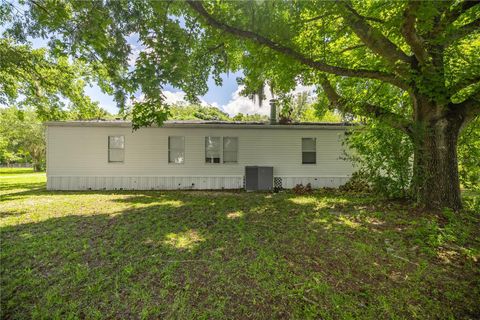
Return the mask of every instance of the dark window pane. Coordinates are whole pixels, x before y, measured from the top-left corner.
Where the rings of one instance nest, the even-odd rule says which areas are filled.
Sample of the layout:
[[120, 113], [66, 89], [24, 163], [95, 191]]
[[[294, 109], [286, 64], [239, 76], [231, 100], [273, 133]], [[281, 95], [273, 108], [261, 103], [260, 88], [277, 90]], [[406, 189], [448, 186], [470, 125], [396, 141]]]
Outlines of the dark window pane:
[[302, 152], [302, 163], [305, 164], [315, 164], [316, 162], [316, 152]]

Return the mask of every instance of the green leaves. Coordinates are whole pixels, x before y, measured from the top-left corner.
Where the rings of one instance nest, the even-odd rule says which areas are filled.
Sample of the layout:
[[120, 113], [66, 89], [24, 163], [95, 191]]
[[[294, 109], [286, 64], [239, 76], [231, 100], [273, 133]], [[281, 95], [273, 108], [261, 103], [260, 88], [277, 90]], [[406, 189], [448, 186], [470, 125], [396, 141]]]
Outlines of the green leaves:
[[96, 118], [103, 113], [97, 114], [98, 104], [94, 103], [85, 95], [84, 90], [91, 72], [87, 65], [79, 61], [72, 61], [66, 56], [55, 57], [47, 53], [45, 49], [34, 49], [27, 45], [17, 45], [10, 39], [0, 39], [0, 104], [9, 105], [16, 105], [23, 108], [34, 107], [41, 120], [57, 120], [66, 118], [66, 109], [75, 110], [85, 118], [91, 117]]
[[[460, 102], [475, 95], [480, 89], [471, 83], [464, 83], [463, 79], [477, 79], [479, 73], [478, 62], [478, 29], [475, 24], [479, 16], [479, 6], [456, 4], [449, 2], [419, 2], [410, 10], [407, 2], [369, 1], [336, 2], [314, 1], [208, 1], [202, 2], [164, 1], [63, 1], [44, 0], [27, 2], [23, 16], [7, 4], [1, 5], [2, 13], [0, 20], [8, 35], [19, 42], [25, 42], [28, 36], [49, 38], [52, 57], [70, 56], [73, 64], [81, 62], [87, 69], [86, 81], [97, 81], [105, 92], [113, 94], [122, 112], [132, 110], [137, 127], [165, 119], [168, 107], [163, 105], [162, 91], [167, 84], [185, 91], [188, 100], [194, 102], [208, 90], [207, 81], [211, 75], [217, 85], [221, 84], [221, 73], [242, 70], [244, 75], [240, 82], [246, 85], [245, 94], [258, 93], [260, 88], [267, 82], [276, 94], [286, 94], [298, 85], [319, 85], [319, 79], [327, 73], [332, 74], [329, 79], [345, 100], [353, 100], [352, 114], [381, 119], [373, 112], [371, 99], [383, 103], [376, 110], [391, 111], [414, 119], [411, 96], [404, 97], [405, 92], [420, 94], [442, 106]], [[128, 108], [140, 94], [147, 102]], [[18, 89], [13, 83], [5, 88], [12, 96]], [[403, 108], [398, 109], [398, 96], [402, 102]], [[380, 82], [385, 85], [377, 90]]]
[[392, 198], [406, 198], [410, 196], [410, 184], [413, 171], [412, 159], [413, 155], [413, 146], [407, 135], [399, 131], [376, 122], [369, 122], [362, 130], [358, 130], [353, 132], [346, 137], [346, 143], [354, 152], [347, 157], [357, 165], [362, 177], [366, 179], [371, 185], [375, 192], [384, 196]]
[[479, 164], [480, 154], [480, 117], [479, 116], [463, 129], [460, 135], [458, 147], [457, 149], [459, 165], [459, 175], [462, 186], [468, 189], [480, 191], [480, 168]]
[[134, 130], [136, 130], [143, 126], [150, 126], [154, 124], [161, 124], [166, 120], [168, 115], [167, 110], [158, 100], [145, 100], [143, 101], [134, 103], [131, 114], [132, 118], [132, 125]]
[[40, 122], [38, 121], [34, 112], [30, 110], [25, 111], [12, 107], [13, 108], [0, 109], [0, 163], [13, 163], [17, 162], [26, 163], [33, 163], [35, 169], [39, 169], [44, 165], [45, 159], [45, 149], [44, 128]]
[[226, 113], [215, 107], [211, 107], [198, 105], [191, 105], [187, 106], [183, 105], [173, 105], [168, 108], [169, 115], [168, 120], [193, 120], [197, 119], [204, 120], [211, 120], [228, 121], [232, 119]]

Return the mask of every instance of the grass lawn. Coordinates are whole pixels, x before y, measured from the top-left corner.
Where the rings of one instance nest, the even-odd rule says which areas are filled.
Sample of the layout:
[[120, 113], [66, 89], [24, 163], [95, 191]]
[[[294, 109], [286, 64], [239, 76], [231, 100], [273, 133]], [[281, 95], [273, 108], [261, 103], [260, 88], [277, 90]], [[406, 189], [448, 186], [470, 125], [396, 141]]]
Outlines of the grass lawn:
[[475, 319], [480, 317], [480, 204], [480, 195], [472, 193], [465, 196], [466, 210], [457, 214], [446, 212], [440, 215], [421, 213], [400, 202], [386, 202], [371, 196], [318, 191], [310, 195], [297, 196], [288, 192], [273, 194], [234, 192], [203, 192], [193, 191], [171, 192], [92, 192], [50, 192], [45, 190], [45, 173], [0, 172], [1, 292], [0, 319], [65, 318], [237, 319], [308, 318], [321, 319]]

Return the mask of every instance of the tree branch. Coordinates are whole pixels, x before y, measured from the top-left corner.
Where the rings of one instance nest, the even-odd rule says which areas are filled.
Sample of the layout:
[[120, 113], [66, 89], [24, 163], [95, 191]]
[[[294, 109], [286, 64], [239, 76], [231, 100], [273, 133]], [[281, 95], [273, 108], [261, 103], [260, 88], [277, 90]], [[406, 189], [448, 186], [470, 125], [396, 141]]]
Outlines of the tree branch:
[[[411, 122], [399, 115], [385, 108], [365, 102], [359, 105], [360, 110], [356, 110], [355, 114], [378, 119], [381, 120], [392, 127], [403, 131], [410, 135]], [[320, 84], [326, 95], [332, 107], [333, 107], [345, 113], [353, 113], [353, 104], [343, 97], [338, 94], [326, 77], [321, 80]]]
[[480, 30], [480, 18], [477, 18], [477, 19], [473, 21], [458, 28], [448, 39], [447, 45], [451, 44], [453, 42], [466, 36], [475, 31], [476, 31]]
[[31, 3], [38, 7], [43, 11], [44, 11], [49, 17], [50, 13], [47, 8], [42, 5], [38, 2], [34, 0], [30, 0]]
[[216, 19], [206, 11], [201, 1], [187, 0], [190, 7], [204, 18], [207, 24], [215, 28], [226, 31], [228, 33], [244, 39], [248, 39], [292, 58], [316, 70], [328, 73], [342, 76], [374, 79], [383, 81], [394, 85], [404, 90], [409, 90], [408, 86], [404, 81], [389, 73], [363, 69], [350, 69], [331, 65], [318, 61], [314, 60], [291, 48], [273, 41], [257, 33], [250, 31], [237, 28], [229, 25]]
[[480, 115], [480, 92], [476, 93], [464, 101], [458, 104], [452, 104], [450, 107], [451, 112], [454, 112], [461, 115], [464, 120], [464, 124], [468, 123], [472, 119]]
[[364, 44], [361, 44], [357, 45], [351, 46], [341, 50], [339, 53], [344, 53], [348, 51], [354, 50], [360, 48], [365, 47], [365, 45]]
[[476, 83], [480, 82], [480, 75], [477, 74], [469, 78], [465, 78], [462, 80], [452, 85], [449, 90], [451, 94], [452, 95], [465, 88]]
[[[322, 19], [328, 17], [332, 18], [330, 13], [325, 13], [327, 14], [324, 14], [316, 16], [302, 20], [297, 21], [291, 24], [300, 24], [307, 23]], [[374, 17], [362, 16], [365, 20], [380, 23], [384, 23], [387, 21]]]
[[444, 25], [448, 25], [454, 22], [464, 13], [468, 10], [476, 5], [480, 4], [479, 0], [466, 0], [461, 2], [456, 5], [450, 10], [448, 10], [445, 14], [443, 21], [442, 21]]
[[387, 60], [393, 67], [397, 68], [396, 63], [399, 61], [409, 64], [412, 62], [411, 58], [386, 37], [378, 30], [367, 23], [366, 19], [359, 14], [348, 1], [341, 1], [340, 4], [343, 8], [341, 13], [346, 23], [370, 50]]
[[427, 61], [428, 57], [426, 50], [424, 48], [424, 42], [422, 38], [418, 35], [415, 29], [416, 18], [417, 20], [416, 14], [418, 10], [421, 3], [420, 1], [410, 0], [405, 10], [404, 15], [404, 22], [401, 30], [404, 37], [407, 43], [411, 48], [415, 56], [420, 63], [423, 64]]
[[377, 18], [375, 17], [363, 16], [363, 17], [365, 20], [379, 23], [385, 23], [386, 21], [382, 19]]
[[321, 15], [315, 16], [311, 18], [309, 18], [302, 20], [296, 21], [290, 24], [293, 24], [291, 25], [303, 24], [315, 21], [326, 18], [326, 17], [330, 15], [326, 14], [323, 14]]

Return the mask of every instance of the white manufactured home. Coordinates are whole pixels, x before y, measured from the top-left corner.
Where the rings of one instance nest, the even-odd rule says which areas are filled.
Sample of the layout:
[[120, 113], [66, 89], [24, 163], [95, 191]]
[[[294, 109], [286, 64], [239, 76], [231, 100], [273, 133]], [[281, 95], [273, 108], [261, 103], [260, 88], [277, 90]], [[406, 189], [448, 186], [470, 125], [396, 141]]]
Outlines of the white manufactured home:
[[299, 184], [311, 184], [313, 188], [336, 187], [346, 183], [353, 171], [352, 163], [342, 159], [344, 154], [342, 142], [348, 126], [341, 124], [314, 123], [285, 125], [264, 123], [201, 121], [170, 121], [159, 127], [149, 127], [133, 131], [130, 121], [71, 121], [67, 122], [47, 122], [47, 189], [52, 190], [122, 190], [187, 189], [242, 189], [251, 181], [244, 181], [258, 174], [266, 190], [272, 187], [292, 188]]

